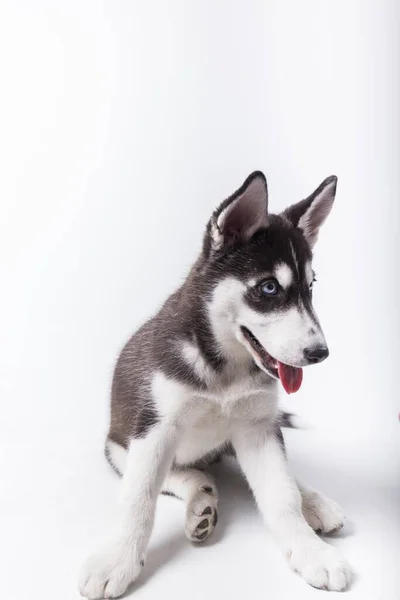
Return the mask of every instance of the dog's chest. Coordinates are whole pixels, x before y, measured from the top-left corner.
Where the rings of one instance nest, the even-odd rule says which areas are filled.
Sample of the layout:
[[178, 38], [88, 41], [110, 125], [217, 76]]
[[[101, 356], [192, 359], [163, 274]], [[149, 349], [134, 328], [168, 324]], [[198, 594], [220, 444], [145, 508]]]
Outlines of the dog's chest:
[[176, 453], [176, 461], [181, 464], [194, 462], [231, 440], [237, 430], [256, 420], [274, 420], [276, 416], [277, 406], [275, 385], [268, 383], [263, 375], [251, 376], [233, 376], [230, 381], [217, 382], [214, 388], [205, 392], [194, 393], [191, 399], [188, 423]]

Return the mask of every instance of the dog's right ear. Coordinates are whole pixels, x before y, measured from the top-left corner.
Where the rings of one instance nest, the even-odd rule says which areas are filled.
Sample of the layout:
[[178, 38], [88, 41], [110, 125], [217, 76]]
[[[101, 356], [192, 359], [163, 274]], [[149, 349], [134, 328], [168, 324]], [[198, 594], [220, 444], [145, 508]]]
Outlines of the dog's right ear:
[[235, 242], [244, 242], [250, 239], [258, 229], [268, 226], [268, 191], [266, 178], [262, 172], [256, 171], [249, 176], [241, 187], [231, 196], [224, 201], [213, 214], [207, 228], [208, 241], [212, 249], [219, 250]]

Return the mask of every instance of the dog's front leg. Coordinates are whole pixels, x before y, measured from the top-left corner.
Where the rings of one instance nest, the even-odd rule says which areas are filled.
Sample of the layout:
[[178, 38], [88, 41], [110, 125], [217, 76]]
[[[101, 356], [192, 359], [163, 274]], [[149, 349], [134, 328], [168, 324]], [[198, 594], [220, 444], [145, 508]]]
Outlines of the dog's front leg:
[[338, 551], [320, 539], [304, 519], [301, 507], [301, 495], [295, 481], [289, 474], [282, 444], [276, 431], [268, 431], [265, 425], [260, 423], [237, 433], [234, 437], [233, 442], [239, 462], [254, 493], [256, 501], [267, 524], [288, 559], [291, 566], [297, 572], [310, 584], [315, 587], [340, 591], [346, 588], [350, 579], [350, 569]]
[[90, 600], [118, 597], [124, 593], [129, 585], [136, 579], [144, 565], [145, 553], [153, 525], [156, 501], [167, 470], [171, 465], [178, 436], [178, 429], [176, 425], [162, 422], [153, 426], [144, 438], [131, 440], [122, 485], [120, 503], [120, 521], [118, 531], [104, 553], [93, 555], [88, 559], [81, 570], [79, 585], [81, 594]]

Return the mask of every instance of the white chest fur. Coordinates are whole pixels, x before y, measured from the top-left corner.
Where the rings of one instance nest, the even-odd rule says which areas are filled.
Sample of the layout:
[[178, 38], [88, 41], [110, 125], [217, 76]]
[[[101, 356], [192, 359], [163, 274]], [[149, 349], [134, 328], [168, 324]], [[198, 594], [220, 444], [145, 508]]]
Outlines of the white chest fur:
[[159, 372], [153, 382], [153, 393], [159, 413], [183, 417], [182, 434], [174, 458], [178, 464], [192, 463], [231, 440], [232, 436], [237, 429], [246, 427], [249, 423], [260, 420], [271, 422], [277, 417], [277, 398], [276, 385], [261, 372], [253, 375], [239, 371], [235, 373], [225, 373], [216, 379], [207, 390], [196, 391], [175, 380], [168, 379]]

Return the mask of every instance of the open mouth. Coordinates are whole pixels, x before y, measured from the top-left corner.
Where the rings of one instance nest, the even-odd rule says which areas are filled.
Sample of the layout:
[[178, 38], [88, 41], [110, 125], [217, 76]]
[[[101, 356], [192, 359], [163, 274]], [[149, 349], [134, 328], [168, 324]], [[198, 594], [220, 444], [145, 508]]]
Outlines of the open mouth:
[[294, 393], [298, 391], [301, 385], [303, 377], [303, 373], [301, 368], [293, 367], [285, 364], [277, 360], [270, 355], [250, 330], [243, 326], [241, 326], [241, 330], [244, 337], [257, 357], [263, 368], [272, 376], [280, 380], [285, 390], [288, 394]]

